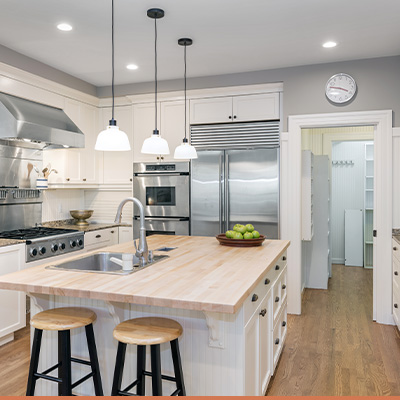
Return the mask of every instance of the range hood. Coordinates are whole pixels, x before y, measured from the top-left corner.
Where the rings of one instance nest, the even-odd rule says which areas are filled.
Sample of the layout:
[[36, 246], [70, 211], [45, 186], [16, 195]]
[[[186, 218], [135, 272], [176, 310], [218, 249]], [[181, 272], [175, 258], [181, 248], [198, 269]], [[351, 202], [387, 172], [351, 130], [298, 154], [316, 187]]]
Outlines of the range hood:
[[17, 146], [20, 144], [24, 147], [30, 147], [39, 148], [65, 148], [69, 147], [78, 148], [84, 147], [85, 144], [84, 135], [81, 131], [64, 112], [63, 110], [27, 100], [0, 92], [0, 140]]

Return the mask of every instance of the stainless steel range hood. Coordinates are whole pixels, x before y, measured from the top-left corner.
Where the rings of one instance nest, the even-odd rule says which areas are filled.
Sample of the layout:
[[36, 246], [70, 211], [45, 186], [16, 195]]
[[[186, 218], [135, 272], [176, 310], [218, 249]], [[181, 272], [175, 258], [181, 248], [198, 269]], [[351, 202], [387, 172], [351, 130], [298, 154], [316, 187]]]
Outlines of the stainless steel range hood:
[[25, 147], [29, 147], [30, 142], [34, 148], [64, 148], [68, 147], [79, 148], [84, 147], [85, 143], [84, 139], [84, 135], [81, 131], [70, 119], [63, 110], [27, 100], [0, 92], [0, 140], [4, 140], [17, 146], [19, 142]]

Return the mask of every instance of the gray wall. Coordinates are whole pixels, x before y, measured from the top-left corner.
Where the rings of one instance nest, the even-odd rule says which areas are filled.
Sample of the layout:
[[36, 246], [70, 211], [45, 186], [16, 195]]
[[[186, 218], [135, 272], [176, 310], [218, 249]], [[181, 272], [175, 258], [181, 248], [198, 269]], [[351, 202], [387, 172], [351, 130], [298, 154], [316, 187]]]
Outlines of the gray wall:
[[[284, 86], [283, 102], [284, 130], [287, 130], [287, 116], [292, 115], [322, 113], [391, 109], [395, 112], [393, 126], [400, 126], [400, 120], [396, 121], [395, 117], [400, 115], [400, 56], [389, 57], [342, 62], [294, 67], [271, 70], [249, 72], [226, 75], [192, 78], [188, 78], [188, 89], [220, 87], [278, 82], [283, 82]], [[358, 90], [356, 97], [351, 103], [344, 106], [335, 106], [328, 102], [325, 96], [325, 84], [330, 77], [339, 72], [344, 72], [350, 74], [356, 79]], [[145, 93], [151, 93], [154, 89], [154, 82], [120, 86], [116, 87], [116, 95], [121, 95]], [[183, 80], [172, 80], [160, 82], [159, 91], [166, 91], [182, 89]], [[99, 97], [109, 97], [111, 92], [109, 87], [101, 87], [96, 89]]]

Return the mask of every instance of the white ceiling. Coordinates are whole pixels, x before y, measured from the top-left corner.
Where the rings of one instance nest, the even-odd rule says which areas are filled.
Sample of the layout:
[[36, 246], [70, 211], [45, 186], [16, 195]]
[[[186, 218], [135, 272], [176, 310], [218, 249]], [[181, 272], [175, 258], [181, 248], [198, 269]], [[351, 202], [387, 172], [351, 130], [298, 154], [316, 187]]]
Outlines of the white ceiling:
[[[400, 55], [400, 0], [152, 0], [115, 0], [115, 84], [122, 84], [152, 81], [154, 77], [154, 22], [146, 16], [146, 9], [159, 6], [165, 10], [165, 17], [158, 21], [159, 45], [159, 80], [182, 78], [183, 72], [183, 48], [176, 43], [180, 37], [191, 37], [194, 43], [188, 50], [188, 77], [214, 75], [356, 59]], [[111, 0], [1, 0], [0, 25], [0, 44], [86, 81], [96, 86], [109, 86], [111, 81]], [[68, 22], [75, 28], [70, 32], [57, 31], [56, 25], [61, 22]], [[326, 49], [321, 46], [327, 39], [338, 42], [337, 48]], [[128, 71], [125, 67], [129, 62], [139, 65], [138, 71]]]

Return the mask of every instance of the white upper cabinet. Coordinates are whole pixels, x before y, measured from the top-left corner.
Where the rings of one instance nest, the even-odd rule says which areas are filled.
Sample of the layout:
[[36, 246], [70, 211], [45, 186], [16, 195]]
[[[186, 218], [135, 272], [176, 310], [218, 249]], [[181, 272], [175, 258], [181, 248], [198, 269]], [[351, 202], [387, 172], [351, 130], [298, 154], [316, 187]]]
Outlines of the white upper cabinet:
[[[132, 175], [133, 153], [132, 149], [133, 145], [133, 113], [132, 106], [122, 106], [120, 107], [115, 107], [115, 113], [114, 118], [117, 122], [118, 127], [127, 134], [131, 147], [131, 151], [107, 151], [103, 152], [103, 164], [104, 184], [130, 184], [132, 181]], [[101, 109], [101, 114], [99, 132], [107, 127], [112, 115], [111, 107]]]
[[190, 101], [190, 124], [196, 124], [219, 123], [229, 122], [250, 121], [271, 120], [280, 118], [279, 113], [279, 93], [268, 93], [261, 94], [221, 97], [201, 99], [194, 99]]

